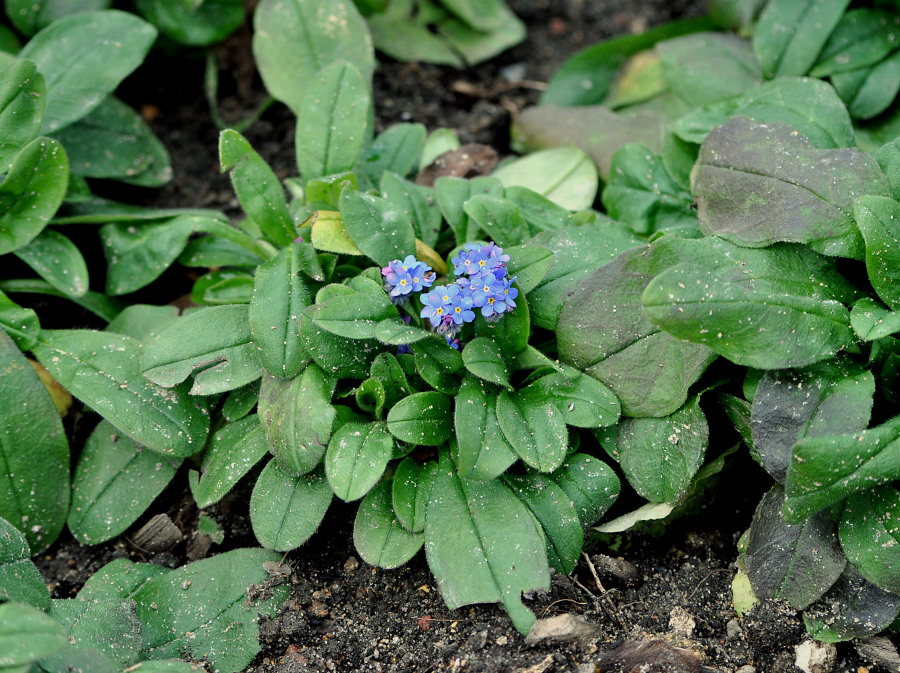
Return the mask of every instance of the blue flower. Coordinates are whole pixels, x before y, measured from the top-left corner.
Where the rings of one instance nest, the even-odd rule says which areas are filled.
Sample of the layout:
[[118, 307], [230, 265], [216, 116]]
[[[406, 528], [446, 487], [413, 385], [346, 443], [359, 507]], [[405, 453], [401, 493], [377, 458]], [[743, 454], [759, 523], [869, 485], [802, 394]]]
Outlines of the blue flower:
[[481, 309], [482, 315], [487, 318], [492, 322], [498, 320], [503, 313], [510, 312], [517, 307], [515, 300], [518, 295], [518, 290], [510, 285], [517, 279], [514, 277], [503, 281], [498, 285], [494, 285], [495, 289], [487, 298]]
[[454, 266], [454, 274], [458, 276], [468, 274], [477, 273], [476, 265], [477, 259], [473, 258], [473, 254], [477, 254], [479, 247], [475, 244], [465, 244], [463, 249], [459, 251], [459, 254], [451, 259], [451, 262]]
[[434, 287], [429, 293], [423, 293], [420, 297], [425, 305], [420, 314], [420, 318], [429, 318], [433, 327], [439, 327], [451, 311], [452, 299], [459, 293], [460, 288], [454, 284], [449, 286], [440, 286]]
[[382, 274], [385, 278], [385, 289], [391, 297], [403, 301], [410, 292], [420, 292], [426, 287], [430, 287], [434, 279], [435, 275], [430, 266], [423, 262], [418, 261], [414, 256], [410, 255], [403, 260], [395, 260], [390, 262], [388, 266], [381, 269]]
[[493, 272], [488, 271], [470, 279], [470, 285], [472, 289], [472, 300], [475, 307], [483, 307], [489, 297], [502, 290], [502, 282], [498, 280]]
[[451, 299], [449, 309], [449, 316], [454, 325], [460, 325], [474, 321], [475, 315], [471, 309], [473, 305], [473, 298], [466, 293], [457, 292]]

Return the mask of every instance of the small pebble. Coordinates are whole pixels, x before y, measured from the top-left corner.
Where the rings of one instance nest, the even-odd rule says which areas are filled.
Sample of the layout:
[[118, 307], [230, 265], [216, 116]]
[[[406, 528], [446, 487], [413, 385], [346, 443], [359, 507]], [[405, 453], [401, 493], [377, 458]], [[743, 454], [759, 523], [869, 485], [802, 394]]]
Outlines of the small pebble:
[[726, 623], [726, 636], [727, 640], [731, 641], [739, 639], [742, 635], [742, 631], [739, 624], [737, 620], [732, 619]]
[[508, 644], [508, 638], [505, 636], [501, 636], [496, 639], [496, 644], [500, 646], [504, 646]]
[[822, 643], [812, 640], [807, 640], [794, 647], [796, 655], [795, 665], [806, 673], [830, 673], [837, 661], [837, 653], [836, 646], [832, 643]]
[[739, 668], [735, 673], [756, 673], [756, 668], [750, 665], [744, 665]]
[[353, 573], [359, 566], [359, 561], [355, 557], [351, 556], [347, 560], [344, 565], [344, 571], [347, 573]]
[[675, 634], [689, 639], [696, 625], [696, 623], [692, 616], [683, 607], [677, 606], [670, 611], [669, 630]]

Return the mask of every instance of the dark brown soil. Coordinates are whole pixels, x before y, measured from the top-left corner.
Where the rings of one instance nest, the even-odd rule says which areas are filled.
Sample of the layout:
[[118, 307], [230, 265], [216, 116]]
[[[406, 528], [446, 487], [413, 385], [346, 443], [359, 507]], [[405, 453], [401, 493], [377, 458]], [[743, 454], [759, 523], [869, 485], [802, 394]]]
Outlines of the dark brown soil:
[[[718, 671], [772, 673], [796, 671], [794, 647], [806, 638], [801, 617], [784, 604], [769, 603], [738, 619], [730, 603], [737, 539], [749, 524], [756, 503], [769, 484], [764, 474], [745, 454], [723, 476], [726, 483], [703, 500], [697, 513], [670, 526], [661, 537], [642, 534], [591, 541], [589, 553], [623, 557], [637, 570], [630, 583], [599, 570], [600, 586], [585, 558], [571, 577], [554, 576], [550, 592], [531, 595], [529, 604], [540, 618], [572, 612], [600, 629], [586, 644], [546, 641], [528, 647], [499, 606], [485, 605], [447, 611], [421, 553], [406, 567], [388, 572], [360, 562], [351, 543], [355, 506], [333, 505], [320, 532], [301, 548], [289, 554], [291, 594], [279, 617], [260, 623], [262, 650], [248, 671], [274, 673], [381, 671], [387, 672], [438, 671], [544, 673], [611, 671]], [[383, 60], [374, 79], [377, 131], [402, 120], [455, 129], [462, 142], [481, 142], [507, 154], [510, 120], [517, 110], [537, 102], [541, 86], [566, 59], [581, 48], [612, 35], [638, 31], [678, 18], [703, 13], [706, 4], [700, 0], [509, 0], [529, 28], [528, 41], [488, 63], [465, 70]], [[219, 208], [235, 216], [240, 212], [228, 179], [217, 171], [217, 136], [202, 89], [204, 56], [185, 52], [169, 56], [158, 52], [122, 89], [123, 98], [142, 111], [172, 153], [175, 179], [157, 192], [101, 185], [105, 196], [152, 205]], [[108, 561], [120, 556], [177, 567], [202, 552], [184, 542], [156, 555], [141, 551], [129, 539], [150, 516], [165, 511], [190, 538], [199, 515], [186, 489], [186, 475], [181, 473], [148, 513], [122, 538], [97, 547], [81, 547], [66, 534], [36, 561], [57, 598], [72, 597], [91, 574]], [[231, 122], [249, 115], [266, 96], [251, 66], [248, 27], [215, 50], [220, 66], [220, 114]], [[246, 130], [248, 139], [282, 178], [295, 174], [292, 114], [277, 104]], [[701, 660], [659, 666], [595, 668], [602, 657], [625, 639], [655, 638], [697, 654]], [[208, 512], [226, 531], [225, 548], [254, 545], [247, 512], [248, 489], [243, 485]], [[137, 298], [156, 304], [171, 301], [190, 288], [182, 270], [169, 272]], [[866, 664], [851, 644], [841, 644], [835, 670], [864, 673]], [[95, 421], [89, 416], [69, 416], [75, 447]], [[690, 633], [670, 627], [670, 619], [686, 614], [695, 622]]]

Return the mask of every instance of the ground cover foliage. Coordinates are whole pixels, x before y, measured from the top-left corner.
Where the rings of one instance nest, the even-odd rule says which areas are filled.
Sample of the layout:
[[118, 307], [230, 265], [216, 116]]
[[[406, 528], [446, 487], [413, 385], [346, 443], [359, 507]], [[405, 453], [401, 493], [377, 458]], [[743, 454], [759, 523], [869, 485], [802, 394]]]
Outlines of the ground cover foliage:
[[[260, 2], [254, 17], [254, 55], [267, 90], [296, 115], [296, 177], [281, 182], [237, 129], [222, 130], [218, 154], [246, 217], [233, 224], [217, 210], [152, 210], [95, 197], [88, 179], [107, 178], [150, 187], [168, 179], [169, 157], [138, 114], [112, 96], [119, 82], [142, 61], [158, 34], [192, 45], [210, 44], [235, 28], [202, 20], [216, 3], [164, 3], [136, 3], [143, 18], [113, 8], [60, 16], [49, 5], [7, 3], [7, 13], [26, 44], [9, 31], [0, 79], [0, 153], [6, 176], [0, 187], [0, 250], [40, 277], [0, 279], [0, 322], [3, 485], [0, 492], [0, 670], [161, 670], [190, 670], [179, 658], [204, 659], [216, 670], [243, 670], [257, 652], [258, 617], [276, 613], [288, 592], [277, 580], [282, 554], [310, 540], [333, 500], [359, 501], [353, 541], [362, 560], [389, 569], [423, 551], [449, 609], [476, 602], [501, 602], [518, 630], [526, 634], [536, 619], [521, 597], [574, 568], [588, 530], [623, 531], [643, 520], [679, 514], [737, 452], [747, 449], [774, 479], [739, 547], [742, 575], [757, 598], [782, 598], [805, 613], [807, 629], [821, 641], [845, 640], [889, 629], [900, 612], [896, 408], [900, 283], [895, 262], [900, 214], [900, 156], [894, 100], [900, 87], [897, 52], [900, 12], [894, 4], [725, 0], [711, 3], [711, 15], [600, 44], [577, 55], [553, 78], [540, 105], [521, 114], [514, 133], [526, 156], [503, 163], [488, 176], [414, 180], [438, 156], [461, 148], [453, 133], [408, 123], [373, 134], [371, 84], [378, 30], [445, 37], [457, 59], [472, 62], [510, 36], [508, 11], [501, 4], [445, 2], [411, 21], [395, 6], [363, 5], [369, 24], [352, 2]], [[253, 482], [249, 516], [260, 549], [235, 549], [175, 570], [121, 559], [102, 568], [73, 599], [53, 600], [29, 557], [48, 547], [65, 526], [85, 545], [107, 541], [128, 530], [187, 462], [196, 506], [213, 506], [241, 480]], [[199, 269], [188, 310], [122, 301], [176, 264]], [[68, 296], [107, 323], [106, 330], [42, 328], [28, 293]], [[91, 291], [86, 262], [66, 226], [96, 224], [108, 265], [105, 292]], [[70, 452], [61, 421], [72, 395], [102, 417], [70, 471]], [[624, 487], [647, 504], [601, 523]], [[194, 12], [196, 36], [165, 28], [172, 12]], [[462, 48], [439, 23], [482, 31]]]

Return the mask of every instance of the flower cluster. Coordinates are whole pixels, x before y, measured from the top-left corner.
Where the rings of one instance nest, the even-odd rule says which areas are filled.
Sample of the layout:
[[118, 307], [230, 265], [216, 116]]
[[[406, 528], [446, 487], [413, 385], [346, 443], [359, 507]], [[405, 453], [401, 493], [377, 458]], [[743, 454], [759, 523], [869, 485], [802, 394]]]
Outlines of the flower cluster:
[[452, 284], [431, 287], [435, 275], [428, 265], [409, 256], [403, 261], [395, 260], [381, 270], [386, 279], [385, 288], [397, 304], [406, 299], [411, 292], [419, 292], [426, 288], [431, 289], [421, 293], [420, 297], [423, 307], [419, 317], [428, 319], [437, 332], [446, 336], [450, 345], [458, 349], [458, 342], [455, 338], [464, 324], [474, 321], [476, 309], [491, 323], [515, 308], [518, 290], [511, 285], [516, 280], [507, 276], [506, 262], [511, 258], [492, 242], [486, 245], [468, 244], [451, 261], [456, 279]]
[[382, 267], [382, 274], [385, 278], [385, 289], [391, 297], [394, 303], [402, 303], [411, 292], [420, 292], [425, 288], [431, 286], [436, 275], [428, 264], [418, 261], [414, 256], [410, 255], [403, 260], [394, 260], [386, 267]]

